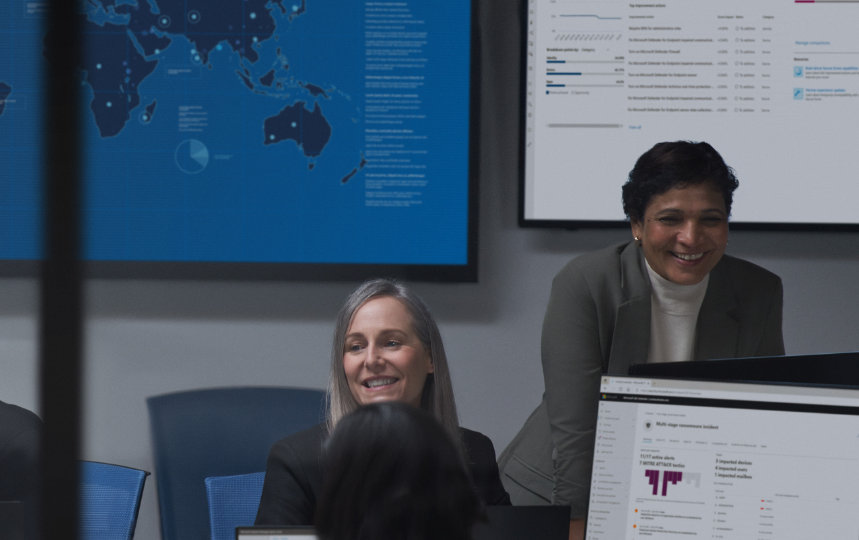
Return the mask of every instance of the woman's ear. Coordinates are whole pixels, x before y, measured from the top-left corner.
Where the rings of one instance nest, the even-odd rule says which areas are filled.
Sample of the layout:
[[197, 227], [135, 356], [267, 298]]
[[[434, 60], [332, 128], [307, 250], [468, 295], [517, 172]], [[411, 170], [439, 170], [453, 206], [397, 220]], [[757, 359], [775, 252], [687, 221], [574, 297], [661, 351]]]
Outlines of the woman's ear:
[[636, 242], [639, 246], [641, 242], [643, 227], [641, 222], [637, 220], [633, 220], [635, 221], [631, 221], [631, 230], [633, 238]]

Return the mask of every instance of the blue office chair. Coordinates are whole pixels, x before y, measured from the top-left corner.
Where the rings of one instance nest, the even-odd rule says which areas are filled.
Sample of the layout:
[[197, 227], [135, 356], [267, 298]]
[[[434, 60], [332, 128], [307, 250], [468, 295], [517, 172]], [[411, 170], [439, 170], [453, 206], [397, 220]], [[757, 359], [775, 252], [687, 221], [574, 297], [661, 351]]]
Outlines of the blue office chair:
[[162, 540], [208, 540], [210, 536], [208, 507], [204, 480], [208, 477], [245, 474], [265, 470], [267, 454], [274, 442], [294, 432], [308, 428], [322, 421], [324, 412], [324, 392], [320, 390], [279, 387], [230, 387], [177, 392], [147, 398], [154, 452], [156, 481], [161, 522]]
[[89, 461], [80, 461], [80, 540], [129, 540], [133, 538], [145, 481], [148, 471], [111, 464]]
[[205, 479], [208, 504], [211, 540], [234, 540], [236, 527], [253, 525], [261, 497], [265, 473], [259, 472], [240, 475], [209, 477]]

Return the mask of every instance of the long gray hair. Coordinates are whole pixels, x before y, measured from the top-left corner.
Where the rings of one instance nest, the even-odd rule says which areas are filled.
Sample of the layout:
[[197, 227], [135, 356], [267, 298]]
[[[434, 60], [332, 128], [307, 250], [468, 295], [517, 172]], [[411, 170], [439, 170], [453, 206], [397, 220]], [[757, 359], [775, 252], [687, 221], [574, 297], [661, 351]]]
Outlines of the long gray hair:
[[440, 332], [436, 323], [424, 302], [404, 284], [390, 279], [374, 279], [364, 283], [351, 293], [338, 313], [334, 330], [328, 391], [327, 425], [330, 433], [343, 417], [358, 408], [359, 404], [353, 396], [345, 375], [343, 360], [345, 349], [345, 338], [356, 311], [368, 301], [375, 298], [390, 297], [399, 300], [411, 315], [413, 329], [429, 355], [434, 367], [433, 372], [427, 375], [421, 398], [421, 409], [433, 415], [456, 440], [460, 440], [459, 425], [448, 364]]

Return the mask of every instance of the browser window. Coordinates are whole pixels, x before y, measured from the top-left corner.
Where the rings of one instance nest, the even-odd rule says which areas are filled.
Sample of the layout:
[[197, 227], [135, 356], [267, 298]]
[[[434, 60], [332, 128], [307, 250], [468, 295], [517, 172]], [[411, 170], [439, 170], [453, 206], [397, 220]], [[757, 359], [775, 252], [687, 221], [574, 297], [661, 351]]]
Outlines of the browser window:
[[859, 500], [859, 390], [799, 385], [779, 385], [604, 377], [600, 389], [587, 534], [589, 540], [692, 537], [718, 539], [749, 538], [805, 539], [810, 538], [859, 538], [859, 522], [854, 517]]

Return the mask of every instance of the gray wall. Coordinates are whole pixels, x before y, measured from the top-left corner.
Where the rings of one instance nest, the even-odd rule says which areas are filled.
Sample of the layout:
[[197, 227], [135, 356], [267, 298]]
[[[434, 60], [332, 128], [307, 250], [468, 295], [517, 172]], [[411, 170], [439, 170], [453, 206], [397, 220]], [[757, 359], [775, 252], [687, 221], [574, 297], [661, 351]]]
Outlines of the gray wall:
[[[144, 400], [147, 396], [181, 389], [225, 385], [284, 385], [324, 387], [333, 315], [354, 283], [116, 281], [93, 281], [87, 284], [83, 457], [153, 470]], [[449, 353], [462, 423], [490, 435], [499, 452], [509, 441], [539, 399], [542, 389], [539, 350], [540, 326], [552, 276], [571, 256], [630, 238], [626, 229], [573, 231], [521, 229], [517, 226], [518, 44], [516, 0], [481, 0], [484, 10], [483, 70], [480, 248], [479, 284], [414, 284], [438, 317]], [[859, 261], [859, 233], [737, 232], [732, 233], [728, 252], [761, 264], [783, 276], [785, 288], [784, 325], [787, 351], [792, 354], [859, 350], [859, 307], [856, 278]], [[36, 352], [37, 282], [27, 279], [0, 279], [0, 399], [38, 411]], [[150, 477], [144, 496], [136, 538], [159, 538], [155, 480]]]

